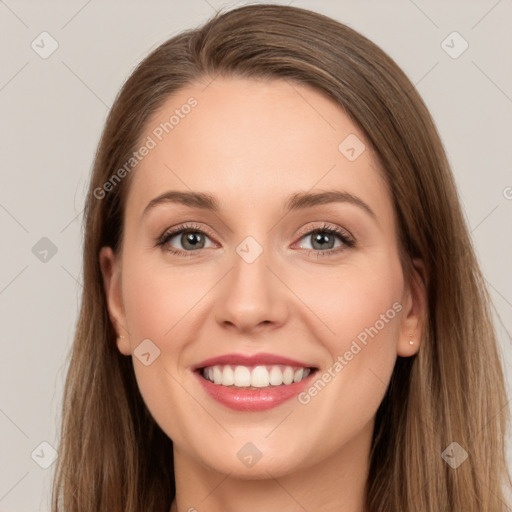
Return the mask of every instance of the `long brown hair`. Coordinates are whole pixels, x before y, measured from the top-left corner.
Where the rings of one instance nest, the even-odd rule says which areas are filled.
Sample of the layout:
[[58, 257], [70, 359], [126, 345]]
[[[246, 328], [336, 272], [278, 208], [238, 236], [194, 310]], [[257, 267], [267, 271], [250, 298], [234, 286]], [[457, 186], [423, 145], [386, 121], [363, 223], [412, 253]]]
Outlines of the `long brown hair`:
[[[308, 85], [335, 100], [362, 130], [384, 169], [396, 213], [405, 276], [409, 278], [412, 258], [422, 258], [428, 280], [427, 325], [418, 354], [409, 358], [398, 357], [387, 393], [377, 413], [366, 492], [366, 509], [371, 512], [418, 511], [504, 511], [504, 484], [511, 485], [505, 459], [504, 444], [509, 415], [503, 374], [489, 308], [490, 300], [474, 254], [445, 152], [428, 110], [410, 81], [391, 58], [366, 38], [341, 23], [320, 14], [295, 7], [259, 4], [218, 13], [204, 25], [171, 38], [145, 58], [124, 84], [110, 112], [98, 148], [85, 207], [82, 302], [64, 392], [61, 439], [52, 498], [52, 512], [138, 512], [145, 510], [168, 512], [175, 493], [172, 443], [151, 417], [139, 393], [131, 359], [118, 352], [114, 329], [109, 319], [98, 256], [102, 245], [119, 250], [123, 227], [124, 201], [131, 179], [123, 179], [105, 193], [104, 186], [136, 150], [149, 118], [174, 92], [196, 81], [217, 76], [277, 79]], [[453, 441], [467, 452], [468, 458], [455, 470], [441, 456]]]

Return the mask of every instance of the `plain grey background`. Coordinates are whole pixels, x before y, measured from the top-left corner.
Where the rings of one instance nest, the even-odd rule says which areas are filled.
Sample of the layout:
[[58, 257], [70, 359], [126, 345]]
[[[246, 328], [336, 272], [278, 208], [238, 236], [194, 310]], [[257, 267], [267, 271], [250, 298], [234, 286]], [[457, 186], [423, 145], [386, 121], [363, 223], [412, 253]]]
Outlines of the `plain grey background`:
[[[93, 157], [106, 116], [117, 92], [136, 64], [153, 48], [179, 32], [202, 23], [220, 7], [249, 3], [206, 0], [144, 2], [140, 1], [86, 0], [39, 2], [0, 0], [0, 130], [2, 185], [0, 189], [1, 255], [0, 278], [1, 343], [0, 406], [0, 512], [48, 511], [52, 470], [52, 448], [58, 448], [61, 395], [81, 294], [82, 207]], [[375, 1], [294, 1], [278, 2], [321, 12], [351, 26], [381, 46], [403, 69], [419, 91], [433, 115], [451, 163], [476, 251], [501, 323], [496, 321], [508, 389], [512, 367], [512, 277], [509, 266], [512, 259], [512, 142], [512, 0], [437, 1], [417, 0]]]

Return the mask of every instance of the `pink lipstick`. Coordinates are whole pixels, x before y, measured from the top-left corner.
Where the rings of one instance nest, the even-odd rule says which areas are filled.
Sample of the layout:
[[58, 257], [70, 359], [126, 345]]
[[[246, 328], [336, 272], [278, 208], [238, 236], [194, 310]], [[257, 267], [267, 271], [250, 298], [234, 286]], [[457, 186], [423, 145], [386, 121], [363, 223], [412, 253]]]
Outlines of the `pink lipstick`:
[[240, 411], [263, 411], [277, 406], [289, 400], [300, 393], [311, 383], [312, 375], [316, 372], [317, 368], [311, 364], [285, 357], [266, 353], [252, 355], [234, 354], [229, 354], [205, 360], [192, 367], [203, 388], [209, 396], [226, 407]]

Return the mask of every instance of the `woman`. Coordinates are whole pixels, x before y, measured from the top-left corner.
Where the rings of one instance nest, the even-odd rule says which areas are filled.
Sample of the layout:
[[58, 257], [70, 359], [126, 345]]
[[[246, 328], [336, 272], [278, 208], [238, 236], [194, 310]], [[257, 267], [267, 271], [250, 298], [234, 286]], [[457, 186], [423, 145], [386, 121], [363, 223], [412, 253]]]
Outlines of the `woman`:
[[53, 510], [78, 511], [294, 510], [393, 511], [505, 511], [503, 483], [510, 483], [503, 453], [508, 414], [504, 380], [483, 280], [474, 255], [445, 153], [428, 111], [409, 80], [389, 57], [364, 37], [332, 19], [300, 8], [253, 4], [217, 15], [202, 27], [175, 36], [151, 53], [130, 76], [113, 105], [98, 150], [86, 204], [83, 299], [65, 391], [62, 438], [54, 489]]

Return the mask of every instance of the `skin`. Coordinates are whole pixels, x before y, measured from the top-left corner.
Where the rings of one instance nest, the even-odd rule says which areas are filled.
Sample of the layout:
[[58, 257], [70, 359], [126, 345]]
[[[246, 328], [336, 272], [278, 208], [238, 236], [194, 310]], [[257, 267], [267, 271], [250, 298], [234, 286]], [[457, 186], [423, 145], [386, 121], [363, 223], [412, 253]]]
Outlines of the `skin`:
[[[425, 289], [421, 281], [406, 283], [400, 263], [396, 235], [396, 221], [391, 198], [377, 161], [363, 135], [337, 104], [311, 88], [279, 80], [265, 81], [218, 77], [205, 89], [206, 82], [188, 86], [169, 98], [141, 136], [141, 142], [192, 95], [199, 103], [137, 166], [127, 199], [122, 250], [115, 255], [109, 247], [101, 248], [100, 259], [111, 320], [125, 339], [116, 340], [121, 354], [132, 357], [139, 390], [157, 423], [173, 441], [177, 492], [171, 511], [206, 510], [213, 512], [277, 510], [362, 511], [374, 417], [387, 388], [397, 356], [408, 357], [417, 352], [423, 327], [421, 317], [425, 307]], [[214, 401], [204, 391], [190, 367], [208, 358], [234, 352], [244, 354], [267, 352], [297, 359], [326, 371], [362, 331], [374, 324], [396, 302], [403, 307], [307, 405], [294, 398], [266, 412], [235, 412]], [[320, 192], [333, 189], [346, 191], [360, 198], [375, 212], [375, 218], [359, 206], [347, 202], [319, 205], [286, 213], [283, 205], [290, 194], [301, 191]], [[216, 196], [222, 209], [217, 213], [175, 203], [160, 204], [143, 216], [144, 208], [153, 198], [169, 190], [207, 192]], [[187, 221], [208, 230], [202, 250], [184, 247], [180, 234], [167, 244], [194, 254], [190, 257], [176, 255], [155, 244], [160, 234]], [[310, 232], [325, 224], [346, 230], [356, 239], [356, 246], [347, 248], [335, 234], [328, 248], [342, 249], [331, 256], [321, 254]], [[350, 134], [355, 134], [367, 148], [355, 161], [349, 161], [337, 147]], [[147, 337], [160, 349], [160, 356], [146, 367], [132, 352]], [[249, 265], [235, 250], [248, 235], [261, 245], [263, 253]], [[247, 467], [236, 454], [249, 441], [263, 454], [255, 466]], [[420, 275], [422, 262], [414, 261]]]

